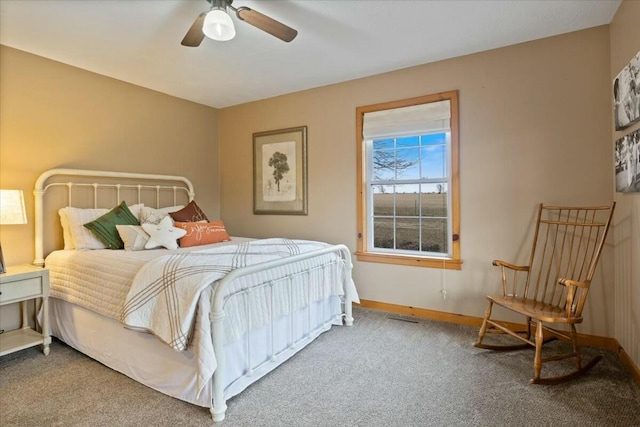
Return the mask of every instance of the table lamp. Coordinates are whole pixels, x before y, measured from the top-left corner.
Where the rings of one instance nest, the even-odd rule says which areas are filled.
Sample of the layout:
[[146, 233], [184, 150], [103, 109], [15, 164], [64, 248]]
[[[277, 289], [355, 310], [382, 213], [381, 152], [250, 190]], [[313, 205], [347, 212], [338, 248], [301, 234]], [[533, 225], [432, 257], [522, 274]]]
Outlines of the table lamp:
[[[27, 224], [26, 213], [24, 203], [23, 190], [0, 190], [0, 225]], [[2, 252], [2, 248], [0, 243], [0, 274], [6, 272], [4, 258]]]

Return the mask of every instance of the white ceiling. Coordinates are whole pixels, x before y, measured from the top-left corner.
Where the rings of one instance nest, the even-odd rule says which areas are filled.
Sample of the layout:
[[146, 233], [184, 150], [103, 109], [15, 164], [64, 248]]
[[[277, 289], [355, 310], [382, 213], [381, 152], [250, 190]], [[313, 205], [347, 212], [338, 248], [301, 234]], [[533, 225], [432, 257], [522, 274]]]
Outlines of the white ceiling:
[[247, 6], [297, 29], [300, 34], [290, 43], [286, 43], [233, 17], [237, 38], [227, 42], [217, 42], [206, 38], [198, 48], [183, 47], [180, 42], [197, 16], [210, 5], [204, 0], [0, 0], [0, 43], [18, 49], [188, 100], [218, 108], [339, 82], [610, 23], [621, 0], [288, 0], [235, 0], [234, 7]]

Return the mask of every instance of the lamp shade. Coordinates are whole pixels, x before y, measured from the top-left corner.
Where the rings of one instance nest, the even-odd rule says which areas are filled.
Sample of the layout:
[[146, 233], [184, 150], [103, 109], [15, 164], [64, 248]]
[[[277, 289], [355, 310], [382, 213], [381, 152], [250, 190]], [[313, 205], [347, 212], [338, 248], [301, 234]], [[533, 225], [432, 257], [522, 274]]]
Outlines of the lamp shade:
[[23, 224], [27, 224], [26, 212], [24, 203], [23, 190], [0, 190], [0, 225]]
[[231, 17], [227, 14], [225, 10], [220, 8], [215, 8], [208, 12], [205, 18], [202, 31], [209, 38], [219, 41], [227, 41], [233, 39], [236, 33]]

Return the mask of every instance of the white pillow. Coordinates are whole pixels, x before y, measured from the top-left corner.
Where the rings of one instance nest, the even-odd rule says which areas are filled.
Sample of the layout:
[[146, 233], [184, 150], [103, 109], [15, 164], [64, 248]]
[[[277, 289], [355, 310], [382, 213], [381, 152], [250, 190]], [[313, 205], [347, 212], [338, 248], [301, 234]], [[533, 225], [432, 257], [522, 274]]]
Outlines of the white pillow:
[[131, 212], [135, 217], [139, 219], [140, 217], [140, 213], [142, 209], [143, 207], [144, 209], [144, 204], [142, 203], [138, 203], [140, 204], [136, 204], [129, 206], [128, 207]]
[[71, 207], [65, 207], [58, 211], [63, 229], [63, 237], [65, 242], [64, 249], [75, 249], [79, 250], [94, 249], [106, 249], [105, 245], [88, 229], [82, 225], [95, 220], [109, 211], [108, 209], [86, 209]]
[[139, 215], [139, 219], [141, 224], [147, 223], [152, 224], [157, 224], [170, 213], [175, 212], [183, 208], [183, 205], [177, 205], [179, 206], [174, 206], [157, 209], [152, 208], [144, 206], [140, 209]]
[[145, 232], [149, 234], [150, 238], [145, 245], [145, 249], [152, 249], [160, 247], [164, 247], [168, 249], [177, 249], [178, 245], [177, 240], [186, 234], [186, 230], [182, 228], [173, 227], [173, 221], [171, 217], [167, 215], [157, 224], [143, 223], [141, 226]]
[[124, 249], [130, 251], [137, 251], [145, 249], [145, 245], [149, 239], [149, 235], [145, 232], [141, 226], [131, 225], [121, 225], [117, 224], [116, 228], [120, 237], [124, 243]]
[[[58, 212], [63, 230], [64, 249], [88, 250], [91, 249], [105, 249], [106, 247], [95, 235], [92, 231], [84, 227], [85, 224], [93, 221], [110, 211], [107, 209], [100, 208], [94, 209], [89, 209], [70, 207], [60, 208]], [[129, 207], [130, 211], [135, 215], [145, 206], [142, 204], [136, 204]]]
[[63, 208], [58, 211], [63, 232], [64, 250], [71, 250], [75, 248], [75, 246], [71, 234], [68, 211]]

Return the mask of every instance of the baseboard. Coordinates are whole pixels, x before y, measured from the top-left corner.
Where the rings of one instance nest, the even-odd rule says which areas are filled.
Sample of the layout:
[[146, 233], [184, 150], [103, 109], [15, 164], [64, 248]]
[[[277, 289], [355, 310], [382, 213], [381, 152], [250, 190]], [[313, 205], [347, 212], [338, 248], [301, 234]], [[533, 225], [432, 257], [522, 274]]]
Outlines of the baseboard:
[[412, 307], [361, 299], [360, 306], [368, 308], [416, 317], [442, 321], [471, 326], [480, 326], [482, 322], [482, 319], [476, 317], [425, 309]]
[[[359, 306], [367, 308], [421, 318], [464, 325], [480, 327], [483, 319], [478, 317], [413, 307], [361, 299]], [[584, 334], [578, 334], [580, 344], [590, 346], [611, 350], [617, 352], [622, 361], [636, 381], [640, 386], [640, 370], [615, 338], [604, 337]], [[526, 325], [510, 322], [500, 322], [511, 328], [524, 328]]]
[[634, 378], [637, 384], [640, 385], [640, 370], [639, 368], [624, 349], [623, 347], [619, 346], [618, 349], [618, 354], [621, 360], [626, 367]]

